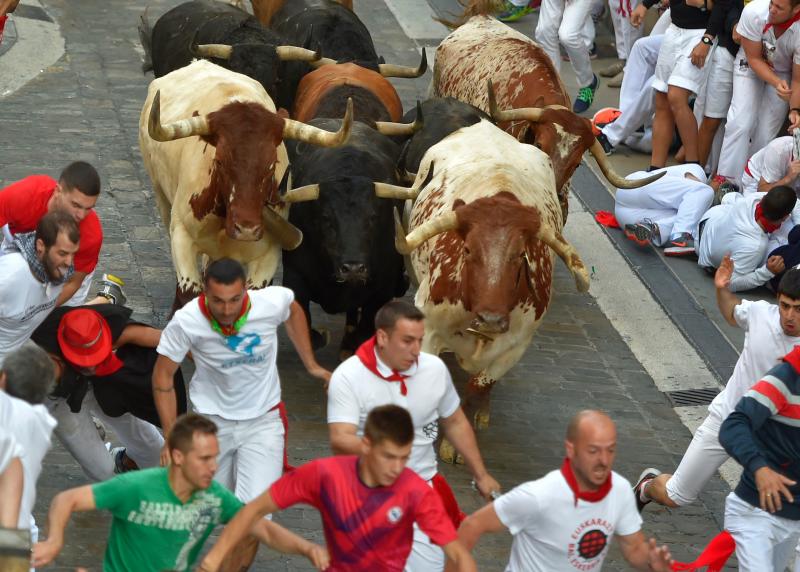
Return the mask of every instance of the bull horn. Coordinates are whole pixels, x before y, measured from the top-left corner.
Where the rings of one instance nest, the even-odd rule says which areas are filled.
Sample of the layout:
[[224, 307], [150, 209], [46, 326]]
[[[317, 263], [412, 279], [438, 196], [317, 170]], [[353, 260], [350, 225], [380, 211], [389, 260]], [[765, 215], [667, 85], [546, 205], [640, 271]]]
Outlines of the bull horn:
[[428, 240], [444, 232], [458, 228], [458, 221], [456, 213], [453, 211], [446, 212], [439, 216], [420, 225], [407, 235], [404, 234], [397, 209], [395, 207], [394, 211], [395, 229], [396, 233], [395, 240], [395, 246], [397, 251], [401, 254], [409, 254]]
[[613, 186], [623, 189], [631, 189], [638, 188], [651, 183], [659, 179], [666, 174], [666, 171], [640, 179], [630, 180], [622, 177], [615, 172], [608, 159], [599, 141], [595, 140], [589, 150], [594, 157], [604, 176]]
[[346, 143], [349, 138], [353, 120], [353, 103], [352, 98], [348, 98], [347, 109], [340, 128], [337, 132], [333, 133], [292, 119], [285, 119], [284, 124], [283, 137], [286, 139], [293, 139], [324, 147], [337, 147]]
[[192, 136], [207, 135], [210, 131], [209, 126], [205, 116], [197, 116], [186, 119], [179, 120], [165, 125], [161, 123], [160, 116], [160, 90], [158, 90], [155, 95], [152, 102], [148, 123], [148, 133], [151, 138], [160, 142], [165, 142]]
[[303, 233], [297, 228], [269, 207], [265, 207], [262, 211], [262, 215], [265, 228], [276, 240], [283, 250], [293, 250], [299, 246], [303, 238]]
[[416, 200], [419, 192], [429, 184], [433, 177], [434, 171], [434, 162], [432, 161], [429, 167], [428, 173], [424, 181], [418, 186], [413, 186], [410, 188], [384, 183], [378, 182], [374, 182], [374, 190], [377, 197], [391, 199], [412, 200]]
[[312, 184], [293, 189], [292, 186], [292, 181], [291, 174], [289, 172], [286, 192], [280, 197], [281, 201], [287, 203], [292, 203], [310, 201], [318, 199], [320, 192], [320, 186], [317, 184]]
[[233, 49], [232, 45], [220, 44], [201, 44], [195, 46], [193, 50], [195, 55], [199, 57], [223, 59], [225, 60], [230, 59]]
[[585, 265], [574, 247], [562, 236], [560, 232], [555, 231], [549, 224], [542, 223], [537, 234], [537, 238], [549, 246], [563, 261], [572, 274], [579, 292], [585, 292], [589, 290], [589, 277]]
[[323, 66], [329, 65], [333, 65], [338, 64], [338, 61], [334, 59], [325, 57], [319, 57], [319, 59], [309, 62], [312, 68], [317, 69]]
[[543, 108], [521, 108], [506, 110], [500, 110], [496, 100], [491, 78], [487, 82], [489, 105], [490, 115], [495, 122], [508, 121], [516, 121], [523, 120], [533, 122], [540, 121], [541, 117], [545, 110], [551, 109], [556, 110], [566, 110], [566, 107], [559, 105], [549, 105]]
[[427, 69], [427, 58], [425, 49], [423, 47], [420, 63], [418, 67], [414, 68], [392, 64], [379, 64], [379, 71], [383, 77], [413, 78], [417, 78], [423, 75]]
[[320, 53], [315, 51], [300, 47], [287, 45], [276, 46], [277, 55], [281, 61], [295, 61], [314, 62], [321, 59]]
[[375, 122], [376, 130], [383, 135], [392, 136], [408, 136], [413, 134], [420, 130], [424, 127], [424, 119], [422, 113], [421, 103], [417, 100], [416, 116], [414, 122], [409, 124], [403, 123], [386, 122], [378, 121]]

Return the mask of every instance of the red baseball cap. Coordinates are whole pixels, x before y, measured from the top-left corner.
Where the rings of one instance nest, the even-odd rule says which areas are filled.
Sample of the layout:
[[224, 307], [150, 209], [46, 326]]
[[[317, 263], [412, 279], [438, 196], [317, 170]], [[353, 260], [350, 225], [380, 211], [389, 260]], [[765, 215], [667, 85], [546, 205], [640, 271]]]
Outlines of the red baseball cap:
[[107, 323], [98, 312], [84, 308], [69, 311], [63, 316], [59, 325], [57, 336], [60, 348], [64, 356], [71, 364], [81, 367], [94, 367], [101, 363], [108, 357], [112, 350], [112, 342], [110, 329]]

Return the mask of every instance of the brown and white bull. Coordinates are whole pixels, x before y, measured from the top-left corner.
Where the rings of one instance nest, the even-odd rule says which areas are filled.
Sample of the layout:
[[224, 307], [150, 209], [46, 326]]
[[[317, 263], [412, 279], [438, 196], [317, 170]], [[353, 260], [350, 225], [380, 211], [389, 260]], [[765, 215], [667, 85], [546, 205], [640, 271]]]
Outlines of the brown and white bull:
[[[436, 354], [453, 351], [461, 367], [473, 375], [466, 389], [465, 411], [478, 429], [489, 425], [489, 394], [493, 384], [518, 362], [529, 345], [550, 303], [554, 261], [557, 254], [571, 270], [579, 292], [589, 290], [588, 274], [577, 252], [561, 235], [563, 220], [556, 190], [555, 174], [549, 157], [539, 149], [519, 142], [486, 119], [453, 133], [429, 149], [422, 160], [415, 184], [406, 197], [417, 195], [410, 214], [407, 235], [396, 212], [396, 248], [408, 255], [419, 285], [414, 302], [426, 313], [426, 333], [423, 350]], [[442, 457], [450, 456], [446, 446], [442, 447]]]
[[[652, 182], [658, 177], [629, 181], [615, 173], [600, 145], [593, 135], [590, 121], [569, 111], [570, 101], [563, 83], [549, 58], [541, 47], [531, 39], [494, 18], [484, 15], [477, 15], [470, 18], [442, 41], [437, 50], [433, 76], [433, 94], [439, 97], [451, 97], [473, 105], [488, 113], [489, 105], [486, 83], [489, 79], [494, 86], [498, 104], [504, 108], [540, 108], [555, 106], [566, 108], [558, 123], [546, 120], [535, 122], [521, 120], [500, 122], [499, 126], [519, 140], [536, 146], [550, 156], [555, 174], [556, 186], [564, 220], [567, 216], [568, 183], [586, 151], [592, 153], [604, 175], [613, 186], [620, 188], [636, 188]], [[486, 3], [482, 0], [470, 4]]]
[[349, 110], [338, 133], [331, 133], [287, 118], [285, 110], [276, 111], [272, 101], [257, 81], [203, 60], [199, 60], [153, 81], [141, 114], [139, 140], [145, 166], [151, 178], [162, 220], [169, 230], [173, 261], [177, 277], [176, 306], [184, 303], [200, 291], [199, 257], [205, 261], [230, 256], [247, 265], [249, 287], [265, 287], [274, 274], [279, 261], [281, 248], [290, 249], [298, 247], [303, 235], [286, 220], [290, 203], [318, 197], [318, 188], [295, 189], [281, 195], [278, 188], [289, 163], [282, 139], [294, 139], [322, 146], [336, 146], [348, 140], [353, 110]]

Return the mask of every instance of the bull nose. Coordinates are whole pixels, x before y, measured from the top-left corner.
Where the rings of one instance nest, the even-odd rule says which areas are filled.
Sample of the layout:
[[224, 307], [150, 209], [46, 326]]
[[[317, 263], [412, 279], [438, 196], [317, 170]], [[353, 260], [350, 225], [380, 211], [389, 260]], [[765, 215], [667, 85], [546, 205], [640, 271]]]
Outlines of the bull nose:
[[508, 330], [509, 324], [508, 315], [486, 312], [482, 312], [477, 315], [478, 321], [477, 325], [479, 330], [488, 333], [503, 333]]
[[368, 273], [366, 265], [362, 263], [350, 262], [352, 263], [342, 263], [336, 274], [337, 281], [342, 282], [362, 282], [366, 281], [368, 277]]
[[234, 238], [238, 240], [247, 241], [254, 241], [258, 240], [262, 237], [263, 231], [262, 227], [260, 225], [252, 226], [243, 226], [238, 223], [234, 223], [233, 227], [234, 231]]

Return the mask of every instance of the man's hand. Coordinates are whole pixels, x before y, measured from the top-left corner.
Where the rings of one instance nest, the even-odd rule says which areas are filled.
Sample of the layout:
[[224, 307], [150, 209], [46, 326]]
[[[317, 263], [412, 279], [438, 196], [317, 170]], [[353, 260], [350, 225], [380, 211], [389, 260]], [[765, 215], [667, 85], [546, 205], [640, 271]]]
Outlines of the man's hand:
[[776, 275], [784, 271], [785, 269], [785, 264], [782, 256], [777, 255], [773, 255], [768, 258], [766, 266], [769, 271]]
[[759, 492], [759, 500], [761, 508], [771, 513], [781, 510], [782, 506], [781, 495], [785, 497], [788, 502], [793, 502], [793, 496], [787, 487], [797, 483], [766, 466], [759, 469], [755, 473], [755, 478], [756, 486]]
[[779, 97], [784, 101], [789, 102], [791, 95], [791, 88], [785, 80], [781, 79], [773, 85], [774, 86]]
[[170, 462], [170, 456], [168, 444], [165, 442], [161, 450], [160, 457], [160, 465], [165, 467], [169, 466]]
[[487, 472], [479, 478], [474, 478], [475, 486], [480, 494], [487, 502], [491, 502], [493, 499], [492, 493], [500, 493], [502, 489], [498, 482], [489, 474]]
[[330, 556], [326, 548], [311, 542], [311, 545], [304, 555], [311, 561], [316, 570], [323, 571], [327, 569], [330, 565]]
[[48, 538], [47, 540], [40, 542], [34, 544], [32, 551], [31, 566], [34, 568], [38, 568], [46, 565], [53, 561], [59, 554], [63, 546], [61, 543], [55, 542]]
[[786, 174], [786, 178], [792, 183], [800, 174], [800, 160], [792, 160], [790, 164]]
[[691, 62], [695, 67], [699, 68], [703, 68], [711, 46], [706, 44], [701, 41], [695, 46], [690, 55]]
[[640, 4], [631, 12], [630, 19], [631, 25], [637, 28], [641, 25], [648, 9], [642, 4]]
[[717, 270], [714, 277], [714, 284], [717, 289], [728, 289], [734, 269], [734, 263], [729, 254], [726, 254], [724, 257]]
[[787, 130], [789, 134], [792, 134], [794, 129], [800, 128], [800, 114], [795, 110], [790, 111], [788, 116], [790, 123], [788, 130]]
[[667, 546], [665, 545], [658, 547], [655, 538], [650, 538], [648, 545], [649, 552], [648, 561], [651, 570], [655, 572], [671, 572], [674, 561]]
[[332, 374], [330, 371], [318, 365], [310, 367], [307, 371], [310, 375], [314, 377], [323, 381], [324, 388], [327, 392], [327, 390]]

